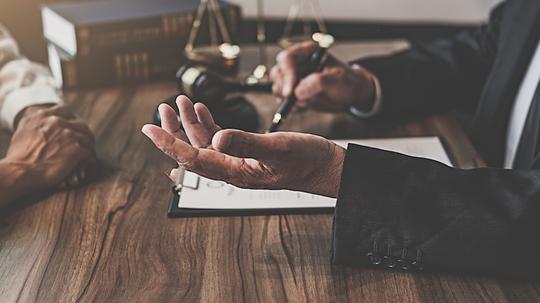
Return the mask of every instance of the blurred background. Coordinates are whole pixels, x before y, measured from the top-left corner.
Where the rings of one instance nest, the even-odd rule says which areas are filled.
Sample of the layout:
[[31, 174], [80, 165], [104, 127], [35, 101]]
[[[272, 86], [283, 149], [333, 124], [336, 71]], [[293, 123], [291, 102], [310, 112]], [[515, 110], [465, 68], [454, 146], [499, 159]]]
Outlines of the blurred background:
[[[345, 0], [320, 0], [323, 16], [327, 24], [329, 32], [334, 33], [338, 39], [389, 38], [409, 38], [419, 40], [428, 40], [473, 26], [486, 20], [490, 9], [501, 0]], [[42, 35], [40, 7], [42, 4], [63, 2], [67, 0], [0, 0], [0, 22], [7, 26], [20, 44], [22, 52], [31, 59], [42, 62], [47, 62], [46, 43]], [[265, 18], [267, 22], [268, 42], [277, 40], [283, 32], [284, 23], [290, 7], [291, 1], [287, 0], [265, 0]], [[231, 0], [230, 2], [238, 4], [242, 7], [243, 21], [239, 37], [234, 37], [237, 42], [256, 42], [256, 29], [255, 25], [257, 0]], [[70, 0], [75, 3], [82, 0]]]

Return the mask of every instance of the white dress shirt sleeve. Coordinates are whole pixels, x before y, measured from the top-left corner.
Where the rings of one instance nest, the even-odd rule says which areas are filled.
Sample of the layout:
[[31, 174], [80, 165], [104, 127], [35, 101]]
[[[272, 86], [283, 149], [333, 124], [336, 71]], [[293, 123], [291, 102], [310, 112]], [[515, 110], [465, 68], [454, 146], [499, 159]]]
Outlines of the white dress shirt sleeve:
[[[376, 76], [375, 78], [374, 76], [373, 80], [375, 88], [375, 99], [372, 108], [368, 111], [364, 111], [360, 110], [355, 107], [350, 107], [350, 112], [355, 116], [359, 118], [369, 118], [374, 116], [380, 112], [382, 105], [383, 99], [381, 86], [379, 81]], [[351, 66], [354, 69], [361, 68], [357, 65], [355, 64]]]
[[61, 92], [52, 77], [48, 69], [41, 65], [30, 61], [20, 54], [17, 44], [10, 35], [6, 28], [0, 25], [0, 126], [12, 130], [16, 116], [24, 109], [33, 105], [54, 104], [58, 104], [62, 103]]

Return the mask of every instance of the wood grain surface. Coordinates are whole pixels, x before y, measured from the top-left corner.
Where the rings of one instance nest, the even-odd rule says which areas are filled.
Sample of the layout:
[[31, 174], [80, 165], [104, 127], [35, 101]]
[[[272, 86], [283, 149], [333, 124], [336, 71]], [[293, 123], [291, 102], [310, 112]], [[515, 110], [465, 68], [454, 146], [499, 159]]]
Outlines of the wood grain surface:
[[[66, 92], [66, 100], [76, 113], [87, 121], [96, 135], [100, 162], [98, 178], [89, 184], [77, 189], [22, 201], [17, 209], [2, 212], [0, 219], [0, 302], [536, 302], [540, 301], [540, 288], [537, 282], [509, 281], [499, 278], [450, 274], [415, 274], [333, 266], [330, 262], [330, 237], [332, 214], [168, 219], [166, 213], [170, 182], [165, 175], [175, 164], [159, 152], [140, 132], [141, 126], [151, 120], [152, 113], [159, 101], [175, 93], [175, 83], [148, 83], [133, 87], [116, 87], [97, 90]], [[284, 127], [288, 130], [304, 131], [334, 138], [355, 138], [436, 135], [443, 138], [460, 167], [470, 168], [484, 165], [459, 125], [452, 116], [439, 116], [417, 119], [411, 122], [366, 124], [345, 114], [336, 115], [306, 112], [292, 116]], [[275, 105], [272, 96], [251, 93], [248, 98], [256, 105], [263, 120], [263, 125], [267, 125]], [[0, 140], [4, 150], [9, 138], [4, 133]], [[347, 46], [361, 51], [361, 44]], [[346, 52], [346, 48], [337, 47], [336, 51]]]

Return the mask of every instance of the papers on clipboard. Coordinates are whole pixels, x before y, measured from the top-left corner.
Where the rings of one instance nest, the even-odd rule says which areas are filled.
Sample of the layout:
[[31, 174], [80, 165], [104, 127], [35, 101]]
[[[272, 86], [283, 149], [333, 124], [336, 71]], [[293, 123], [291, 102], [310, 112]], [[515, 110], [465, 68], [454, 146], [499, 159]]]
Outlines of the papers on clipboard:
[[[223, 182], [209, 179], [187, 171], [182, 171], [177, 180], [175, 188], [179, 197], [178, 202], [178, 208], [193, 209], [222, 210], [289, 209], [316, 208], [335, 208], [336, 199], [307, 193], [285, 190], [260, 190], [242, 189]], [[351, 143], [398, 152], [412, 156], [421, 157], [435, 160], [450, 166], [451, 162], [441, 142], [438, 137], [416, 137], [414, 138], [380, 139], [358, 140], [339, 140], [333, 141], [344, 147]]]

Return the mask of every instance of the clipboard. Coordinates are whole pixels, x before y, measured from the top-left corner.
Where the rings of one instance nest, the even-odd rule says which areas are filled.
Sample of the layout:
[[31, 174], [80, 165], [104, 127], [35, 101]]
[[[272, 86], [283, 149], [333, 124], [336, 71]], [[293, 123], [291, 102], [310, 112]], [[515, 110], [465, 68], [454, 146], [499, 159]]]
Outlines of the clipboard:
[[308, 214], [333, 213], [335, 207], [320, 207], [298, 208], [270, 208], [248, 209], [206, 209], [184, 208], [180, 206], [180, 200], [184, 189], [198, 190], [201, 183], [200, 181], [200, 177], [197, 177], [197, 181], [185, 183], [184, 179], [186, 175], [185, 170], [179, 168], [179, 173], [176, 182], [171, 188], [171, 195], [167, 214], [169, 218], [195, 217], [214, 216], [241, 216], [272, 215], [295, 214]]
[[[248, 208], [244, 209], [240, 208], [196, 208], [182, 207], [180, 206], [183, 190], [184, 196], [189, 195], [189, 190], [198, 190], [201, 185], [200, 179], [183, 182], [187, 172], [180, 168], [175, 184], [171, 189], [171, 196], [169, 201], [167, 215], [171, 218], [192, 217], [215, 216], [275, 215], [292, 214], [308, 214], [331, 213], [334, 211], [334, 206], [330, 207], [324, 207], [323, 204], [316, 206], [304, 207], [272, 208], [268, 207], [264, 208]], [[436, 160], [450, 166], [454, 166], [454, 162], [449, 153], [447, 147], [439, 137], [413, 137], [409, 138], [398, 138], [355, 140], [338, 140], [333, 142], [345, 147], [349, 143], [354, 143], [376, 148], [400, 152], [404, 154]], [[207, 199], [225, 199], [218, 194], [214, 195], [206, 196]]]

